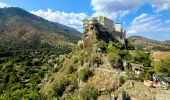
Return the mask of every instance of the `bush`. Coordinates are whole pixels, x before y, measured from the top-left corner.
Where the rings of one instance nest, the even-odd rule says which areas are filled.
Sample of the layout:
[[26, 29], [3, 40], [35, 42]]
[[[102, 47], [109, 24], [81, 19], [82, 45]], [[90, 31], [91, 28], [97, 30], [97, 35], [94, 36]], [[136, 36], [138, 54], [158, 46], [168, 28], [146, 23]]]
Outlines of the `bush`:
[[127, 40], [127, 45], [126, 43], [127, 47], [126, 45], [127, 49], [132, 50], [136, 49], [135, 48], [134, 44], [128, 41]]
[[135, 50], [136, 51], [131, 51], [131, 52], [128, 58], [127, 57], [128, 62], [132, 63], [141, 64], [145, 66], [146, 67], [151, 67], [150, 53], [147, 53], [143, 51]]
[[91, 59], [93, 63], [99, 63], [97, 64], [101, 63], [101, 59], [100, 58], [97, 54], [93, 54], [92, 56], [91, 54]]
[[68, 66], [67, 73], [70, 74], [76, 71], [77, 70], [74, 65], [70, 64], [72, 65]]
[[69, 78], [69, 84], [73, 86], [75, 87], [73, 88], [78, 88], [78, 83], [77, 78], [78, 78], [76, 74], [72, 74]]
[[[111, 53], [113, 54], [109, 54], [108, 57], [108, 59], [113, 68], [117, 68], [121, 66], [117, 66], [117, 65], [121, 65], [119, 64], [122, 63], [120, 56], [117, 54]], [[121, 69], [122, 69], [123, 68], [121, 68]]]
[[89, 77], [93, 75], [93, 73], [91, 69], [87, 67], [83, 68], [81, 71], [80, 69], [79, 75], [80, 79], [82, 79], [85, 83], [87, 81]]
[[74, 64], [78, 63], [79, 59], [78, 57], [75, 57], [73, 61]]
[[32, 64], [37, 66], [41, 65], [41, 61], [38, 59], [33, 59], [32, 62]]
[[98, 41], [98, 46], [97, 44], [98, 48], [99, 48], [103, 51], [106, 51], [106, 42], [102, 40]]
[[80, 95], [80, 99], [83, 100], [93, 100], [97, 99], [98, 95], [98, 89], [97, 89], [91, 85], [87, 84], [79, 93]]
[[126, 80], [125, 79], [123, 76], [120, 76], [119, 79], [120, 86], [124, 84]]
[[68, 86], [69, 82], [65, 77], [64, 79], [62, 78], [58, 79], [57, 78], [56, 82], [55, 82], [53, 87], [54, 91], [54, 95], [57, 97], [58, 96], [62, 96], [63, 93], [67, 86]]
[[121, 50], [114, 46], [113, 47], [113, 43], [109, 43], [107, 49], [107, 53], [109, 54], [114, 53], [119, 54]]

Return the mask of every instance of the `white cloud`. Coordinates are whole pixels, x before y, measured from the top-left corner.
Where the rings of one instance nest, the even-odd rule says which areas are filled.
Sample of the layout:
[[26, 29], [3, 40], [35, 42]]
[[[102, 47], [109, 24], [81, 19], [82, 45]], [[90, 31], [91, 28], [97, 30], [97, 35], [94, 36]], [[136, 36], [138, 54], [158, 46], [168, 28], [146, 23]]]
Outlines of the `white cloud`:
[[150, 2], [152, 6], [155, 10], [157, 12], [159, 12], [170, 9], [170, 0], [150, 0]]
[[116, 19], [118, 17], [122, 17], [126, 15], [130, 12], [132, 12], [136, 10], [146, 3], [150, 4], [153, 8], [156, 11], [154, 12], [159, 12], [170, 9], [170, 0], [91, 0], [91, 3], [92, 7], [95, 12], [93, 15], [94, 16], [103, 15], [112, 19]]
[[48, 20], [53, 22], [57, 22], [71, 27], [75, 28], [80, 31], [82, 31], [82, 20], [86, 18], [88, 18], [88, 16], [84, 13], [69, 13], [57, 11], [53, 11], [50, 9], [46, 10], [44, 10], [32, 11], [30, 12], [36, 15], [44, 18]]
[[0, 8], [10, 7], [10, 5], [2, 2], [0, 2]]
[[165, 32], [170, 31], [170, 27], [168, 27], [170, 24], [170, 22], [168, 25], [167, 21], [168, 23], [168, 20], [164, 21], [157, 19], [157, 16], [155, 15], [149, 15], [145, 13], [142, 14], [134, 19], [131, 24], [131, 25], [128, 30], [127, 32], [128, 34], [141, 33], [157, 32]]
[[91, 4], [93, 8], [93, 9], [95, 12], [93, 15], [93, 16], [102, 15], [106, 16], [112, 19], [116, 19], [118, 16], [121, 17], [127, 14], [132, 11], [136, 10], [143, 5], [143, 3], [147, 0], [91, 0]]

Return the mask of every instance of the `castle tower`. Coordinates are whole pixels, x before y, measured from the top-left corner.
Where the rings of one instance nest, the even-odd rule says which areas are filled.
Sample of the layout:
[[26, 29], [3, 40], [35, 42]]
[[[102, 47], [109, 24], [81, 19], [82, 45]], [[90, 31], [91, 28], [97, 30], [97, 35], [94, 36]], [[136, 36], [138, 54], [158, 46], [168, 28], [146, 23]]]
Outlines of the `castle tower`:
[[113, 21], [112, 20], [107, 18], [103, 16], [101, 16], [97, 17], [98, 24], [99, 23], [105, 27], [106, 28], [113, 29]]
[[114, 28], [115, 30], [115, 31], [119, 32], [123, 32], [122, 28], [121, 27], [121, 23], [116, 23]]

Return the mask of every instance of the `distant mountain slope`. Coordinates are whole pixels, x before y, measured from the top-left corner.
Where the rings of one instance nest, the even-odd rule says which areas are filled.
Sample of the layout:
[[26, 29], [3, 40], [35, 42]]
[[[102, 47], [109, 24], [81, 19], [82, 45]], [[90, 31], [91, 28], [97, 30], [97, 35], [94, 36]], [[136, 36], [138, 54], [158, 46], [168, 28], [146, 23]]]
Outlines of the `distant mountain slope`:
[[169, 52], [170, 48], [170, 44], [169, 40], [161, 42], [161, 41], [154, 40], [150, 39], [140, 36], [131, 36], [133, 37], [129, 37], [128, 40], [134, 44], [137, 49], [148, 50], [160, 50], [167, 51], [168, 50]]
[[80, 39], [81, 33], [74, 29], [58, 23], [54, 23], [46, 20], [42, 18], [32, 14], [20, 8], [14, 7], [10, 7], [12, 8], [1, 8], [0, 11], [0, 44], [3, 45], [16, 46], [18, 47], [22, 46], [27, 47], [46, 46], [50, 46], [55, 47], [59, 45], [71, 45], [75, 42]]

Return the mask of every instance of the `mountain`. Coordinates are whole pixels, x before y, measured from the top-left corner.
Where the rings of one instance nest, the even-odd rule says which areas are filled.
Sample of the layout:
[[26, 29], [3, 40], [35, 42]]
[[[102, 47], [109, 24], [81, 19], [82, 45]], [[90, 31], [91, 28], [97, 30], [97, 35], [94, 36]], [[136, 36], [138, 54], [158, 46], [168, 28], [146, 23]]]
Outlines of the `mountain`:
[[58, 23], [54, 23], [37, 16], [32, 14], [25, 10], [17, 7], [12, 7], [8, 8], [0, 8], [0, 45], [14, 46], [19, 47], [35, 47], [44, 46], [55, 47], [59, 45], [71, 45], [80, 39], [81, 33], [76, 30], [72, 28]]
[[165, 41], [161, 42], [163, 41], [159, 41], [150, 39], [140, 36], [131, 36], [133, 37], [129, 37], [128, 40], [128, 41], [132, 42], [135, 46], [136, 49], [149, 50], [156, 50], [167, 51], [168, 50], [169, 52], [170, 48], [170, 41], [169, 40]]

